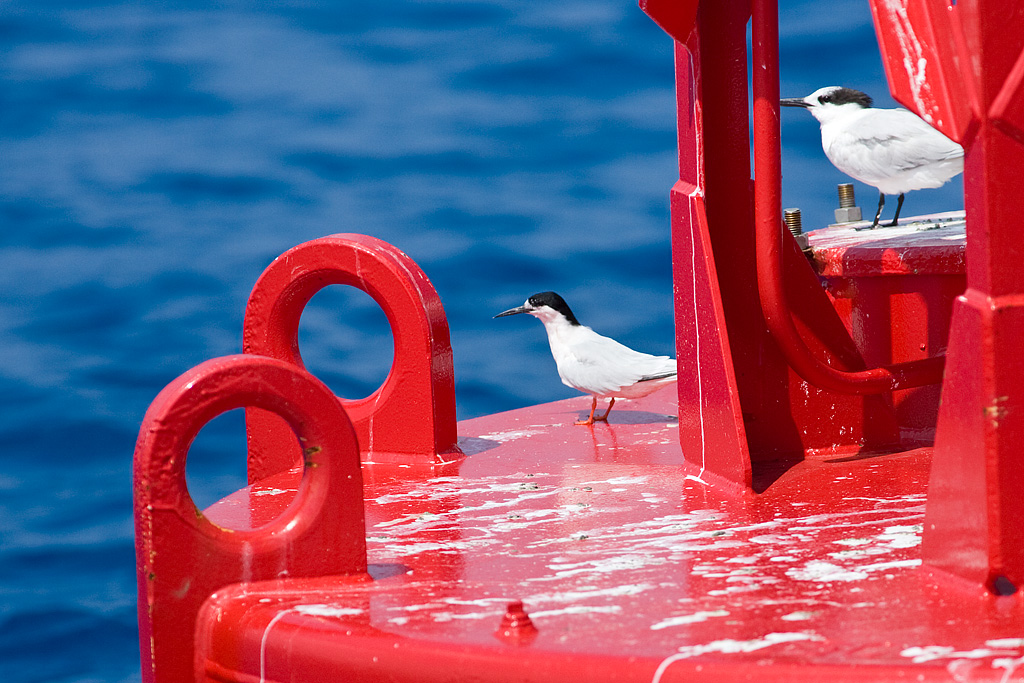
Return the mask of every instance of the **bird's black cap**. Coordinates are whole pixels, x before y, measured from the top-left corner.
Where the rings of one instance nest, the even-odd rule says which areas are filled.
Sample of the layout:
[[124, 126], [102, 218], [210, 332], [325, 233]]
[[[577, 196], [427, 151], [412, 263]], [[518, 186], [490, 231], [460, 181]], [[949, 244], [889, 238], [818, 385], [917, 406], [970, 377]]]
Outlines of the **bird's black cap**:
[[547, 291], [532, 295], [523, 306], [507, 310], [494, 316], [495, 318], [527, 313], [531, 312], [542, 306], [546, 306], [562, 314], [571, 325], [579, 326], [580, 324], [562, 297], [556, 293], [551, 291]]
[[[817, 97], [818, 104], [830, 104], [841, 105], [851, 103], [855, 103], [864, 108], [870, 108], [873, 103], [872, 98], [863, 92], [851, 88], [843, 87], [836, 87]], [[785, 98], [780, 101], [781, 106], [808, 108], [812, 106], [802, 98]]]
[[823, 104], [830, 103], [837, 105], [841, 105], [849, 103], [855, 103], [864, 108], [870, 108], [873, 103], [872, 98], [863, 92], [850, 88], [844, 87], [840, 87], [818, 97], [818, 101]]
[[562, 314], [572, 325], [580, 325], [580, 324], [563, 298], [555, 292], [551, 291], [536, 293], [528, 298], [528, 304], [533, 307], [547, 306]]

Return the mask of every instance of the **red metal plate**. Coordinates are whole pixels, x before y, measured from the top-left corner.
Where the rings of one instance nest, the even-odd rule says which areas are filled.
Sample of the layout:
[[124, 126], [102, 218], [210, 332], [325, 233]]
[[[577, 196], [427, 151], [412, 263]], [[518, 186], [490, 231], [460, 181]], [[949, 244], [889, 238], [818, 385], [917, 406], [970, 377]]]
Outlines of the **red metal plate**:
[[909, 275], [952, 275], [964, 280], [966, 269], [965, 255], [966, 225], [963, 211], [905, 218], [901, 225], [867, 230], [869, 220], [853, 224], [832, 226], [808, 234], [808, 242], [814, 253], [814, 260], [818, 271], [822, 276], [867, 277]]
[[639, 0], [639, 7], [667, 33], [680, 42], [685, 42], [695, 24], [698, 4], [698, 0]]

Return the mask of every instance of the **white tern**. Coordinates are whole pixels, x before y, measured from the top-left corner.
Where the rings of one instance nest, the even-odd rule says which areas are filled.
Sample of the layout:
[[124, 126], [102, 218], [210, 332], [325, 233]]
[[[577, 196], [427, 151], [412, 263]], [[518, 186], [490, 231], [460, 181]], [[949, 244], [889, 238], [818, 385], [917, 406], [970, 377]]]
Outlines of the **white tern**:
[[[603, 336], [580, 324], [562, 297], [556, 293], [548, 291], [533, 295], [521, 306], [500, 313], [494, 318], [526, 313], [539, 319], [545, 326], [551, 351], [562, 383], [593, 397], [589, 418], [574, 423], [578, 425], [591, 425], [596, 421], [606, 421], [616, 398], [630, 399], [643, 397], [676, 380], [677, 361], [666, 356], [655, 356], [636, 351], [610, 338]], [[598, 397], [611, 399], [604, 416], [594, 417]]]
[[804, 98], [781, 99], [781, 106], [806, 108], [820, 123], [823, 149], [827, 157], [839, 170], [855, 179], [877, 188], [880, 193], [878, 206], [872, 227], [877, 227], [886, 194], [899, 194], [898, 205], [890, 227], [897, 224], [905, 193], [914, 190], [940, 187], [963, 170], [964, 149], [913, 113], [905, 109], [872, 108], [872, 99], [863, 92], [841, 86], [827, 86]]

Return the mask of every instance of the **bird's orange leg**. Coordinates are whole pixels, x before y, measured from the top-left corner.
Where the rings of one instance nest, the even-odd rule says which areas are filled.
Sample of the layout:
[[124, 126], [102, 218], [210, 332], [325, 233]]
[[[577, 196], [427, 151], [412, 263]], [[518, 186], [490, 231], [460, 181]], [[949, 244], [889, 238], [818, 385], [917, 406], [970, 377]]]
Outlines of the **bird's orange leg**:
[[592, 405], [589, 416], [586, 420], [575, 421], [575, 425], [593, 425], [594, 421], [594, 413], [596, 409], [597, 403], [597, 398], [595, 395], [593, 398]]
[[602, 421], [606, 422], [609, 414], [615, 402], [615, 398], [613, 396], [610, 401], [609, 405], [604, 415], [600, 417], [594, 418], [595, 421]]

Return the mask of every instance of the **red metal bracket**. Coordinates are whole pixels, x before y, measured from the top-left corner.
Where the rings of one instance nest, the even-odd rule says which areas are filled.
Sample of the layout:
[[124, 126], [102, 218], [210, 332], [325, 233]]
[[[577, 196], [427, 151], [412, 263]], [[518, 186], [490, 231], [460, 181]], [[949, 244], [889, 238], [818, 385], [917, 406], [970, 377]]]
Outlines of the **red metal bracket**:
[[680, 277], [675, 290], [677, 357], [680, 375], [691, 379], [678, 383], [679, 439], [684, 458], [699, 468], [698, 480], [748, 488], [752, 485], [751, 460], [741, 410], [737, 385], [721, 299], [721, 293], [708, 228], [704, 198], [698, 190], [681, 180], [671, 192], [672, 215], [687, 218], [688, 234], [677, 232], [673, 235], [673, 270], [678, 275], [689, 273], [690, 287], [684, 284], [686, 277]]
[[698, 0], [639, 0], [639, 7], [667, 33], [677, 41], [682, 43], [686, 41], [696, 23]]
[[[143, 676], [147, 682], [176, 683], [192, 679], [194, 621], [203, 601], [228, 584], [272, 579], [284, 575], [295, 577], [343, 575], [359, 580], [366, 576], [366, 549], [361, 465], [355, 435], [348, 417], [329, 389], [308, 373], [286, 362], [253, 355], [237, 355], [206, 361], [172, 381], [153, 401], [142, 423], [134, 457], [134, 481], [139, 623]], [[305, 468], [295, 499], [281, 516], [260, 528], [227, 529], [216, 525], [197, 509], [186, 486], [186, 460], [190, 444], [205, 424], [224, 411], [254, 405], [280, 416], [304, 454]]]
[[[453, 361], [447, 322], [440, 299], [424, 273], [406, 254], [382, 240], [359, 234], [339, 234], [303, 243], [280, 256], [261, 274], [249, 298], [244, 323], [243, 352], [274, 357], [304, 368], [298, 346], [298, 325], [304, 307], [317, 291], [332, 284], [347, 284], [368, 293], [379, 304], [389, 320], [394, 337], [394, 361], [388, 377], [372, 395], [358, 400], [339, 399], [351, 418], [365, 461], [434, 464], [454, 461], [462, 456], [457, 446]], [[246, 415], [249, 444], [249, 474], [251, 482], [294, 466], [301, 456], [282, 421], [264, 411], [250, 408]]]

